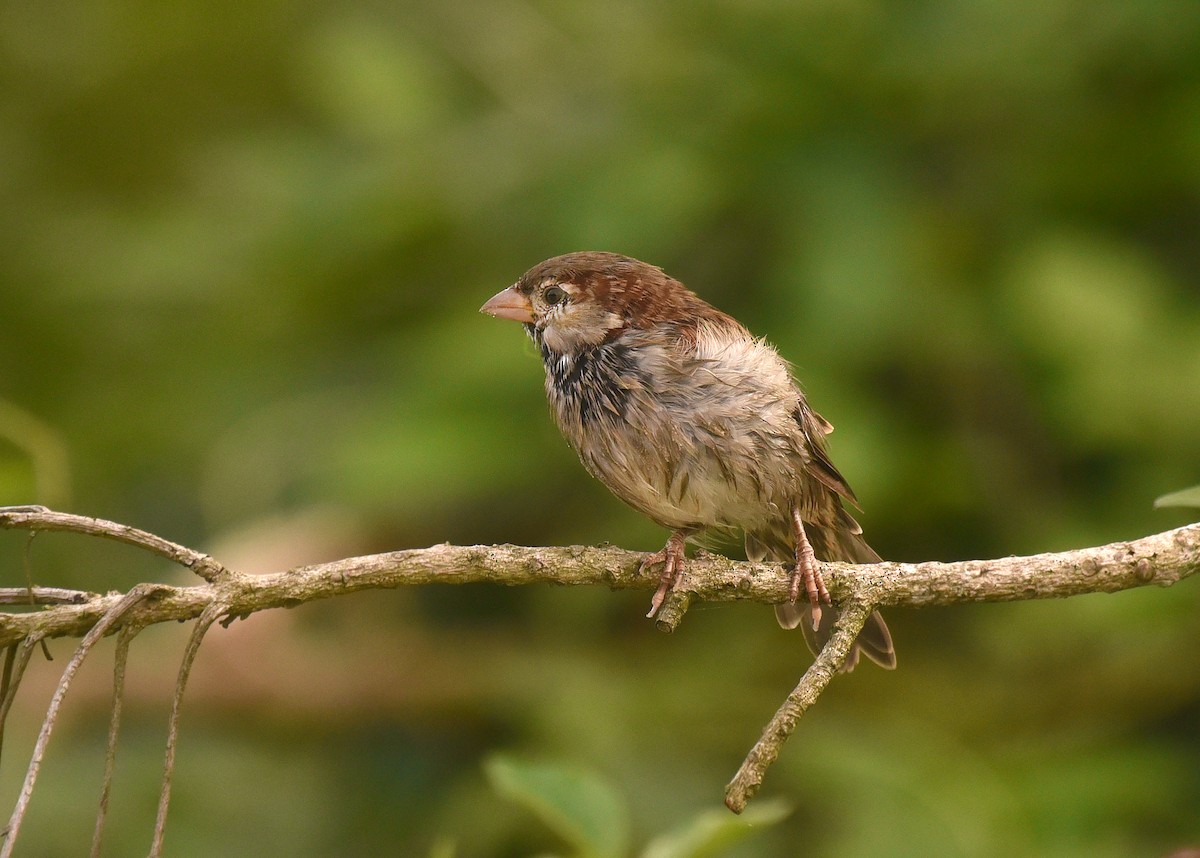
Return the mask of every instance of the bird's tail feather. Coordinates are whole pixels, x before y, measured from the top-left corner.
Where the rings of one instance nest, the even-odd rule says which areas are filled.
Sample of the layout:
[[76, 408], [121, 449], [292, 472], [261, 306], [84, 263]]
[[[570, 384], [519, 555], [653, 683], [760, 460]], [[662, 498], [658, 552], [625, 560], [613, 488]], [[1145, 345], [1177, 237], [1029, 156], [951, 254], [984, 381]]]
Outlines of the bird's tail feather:
[[[839, 520], [835, 525], [826, 527], [806, 522], [805, 532], [819, 560], [855, 563], [877, 563], [882, 559], [866, 542], [856, 521], [843, 509], [839, 509]], [[817, 629], [813, 628], [811, 605], [806, 600], [797, 603], [787, 602], [775, 605], [776, 618], [784, 629], [801, 628], [807, 645], [815, 656], [831, 638], [838, 615], [837, 609], [823, 608]], [[853, 670], [862, 654], [885, 669], [895, 669], [896, 657], [890, 633], [881, 615], [876, 611], [870, 616], [851, 649], [842, 668], [843, 673]], [[748, 558], [757, 562], [768, 559], [784, 562], [794, 561], [794, 551], [790, 539], [777, 532], [746, 534], [746, 550]]]
[[[895, 669], [896, 657], [889, 630], [879, 611], [873, 611], [853, 644], [841, 669], [842, 672], [851, 672], [857, 665], [862, 654], [885, 669]], [[776, 618], [784, 629], [800, 628], [807, 645], [814, 656], [819, 653], [832, 636], [839, 613], [836, 608], [823, 608], [819, 626], [814, 630], [812, 622], [812, 606], [806, 601], [802, 603], [783, 602], [775, 605]]]

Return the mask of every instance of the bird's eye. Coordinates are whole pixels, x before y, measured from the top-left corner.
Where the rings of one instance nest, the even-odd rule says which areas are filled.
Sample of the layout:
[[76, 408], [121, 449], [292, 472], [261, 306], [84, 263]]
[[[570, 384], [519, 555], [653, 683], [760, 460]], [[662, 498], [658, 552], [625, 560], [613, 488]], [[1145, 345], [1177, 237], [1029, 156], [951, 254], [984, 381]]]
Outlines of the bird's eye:
[[556, 286], [550, 286], [544, 290], [542, 297], [546, 304], [554, 306], [563, 302], [567, 299], [567, 294], [565, 290]]

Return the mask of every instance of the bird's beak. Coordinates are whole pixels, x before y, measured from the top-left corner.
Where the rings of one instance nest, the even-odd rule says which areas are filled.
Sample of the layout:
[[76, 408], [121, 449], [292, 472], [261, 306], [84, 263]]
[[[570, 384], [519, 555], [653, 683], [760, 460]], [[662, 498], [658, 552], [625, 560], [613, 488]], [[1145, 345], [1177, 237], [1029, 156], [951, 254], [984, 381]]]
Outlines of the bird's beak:
[[481, 307], [481, 311], [494, 317], [526, 323], [533, 323], [535, 318], [532, 305], [528, 297], [522, 294], [514, 287], [509, 287], [492, 297]]

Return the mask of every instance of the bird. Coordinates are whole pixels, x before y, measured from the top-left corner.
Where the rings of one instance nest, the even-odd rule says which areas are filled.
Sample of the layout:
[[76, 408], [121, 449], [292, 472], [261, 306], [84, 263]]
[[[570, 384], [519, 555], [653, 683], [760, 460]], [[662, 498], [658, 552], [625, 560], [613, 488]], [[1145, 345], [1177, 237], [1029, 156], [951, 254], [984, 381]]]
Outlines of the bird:
[[[480, 307], [484, 314], [521, 323], [539, 351], [545, 368], [545, 389], [552, 416], [587, 471], [625, 503], [671, 533], [664, 547], [643, 559], [641, 572], [663, 567], [648, 617], [657, 614], [686, 564], [685, 544], [706, 534], [742, 533], [748, 560], [791, 563], [789, 599], [774, 608], [783, 628], [800, 627], [814, 655], [831, 637], [836, 615], [817, 560], [879, 563], [845, 504], [859, 505], [855, 494], [828, 456], [826, 438], [833, 426], [810, 407], [788, 364], [769, 343], [653, 265], [613, 252], [587, 251], [555, 256], [534, 266]], [[863, 655], [888, 670], [897, 664], [889, 627], [877, 611], [868, 618], [841, 670], [851, 671]]]

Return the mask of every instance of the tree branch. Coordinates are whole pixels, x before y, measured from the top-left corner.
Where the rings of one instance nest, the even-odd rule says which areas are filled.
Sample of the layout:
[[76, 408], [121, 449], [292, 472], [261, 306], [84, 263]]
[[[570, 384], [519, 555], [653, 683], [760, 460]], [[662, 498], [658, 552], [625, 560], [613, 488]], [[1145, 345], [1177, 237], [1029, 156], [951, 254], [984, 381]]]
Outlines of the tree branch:
[[[194, 619], [211, 603], [222, 602], [231, 616], [243, 616], [271, 608], [290, 607], [351, 592], [433, 584], [493, 583], [513, 586], [540, 583], [607, 586], [613, 589], [655, 589], [659, 575], [638, 573], [642, 554], [612, 547], [437, 546], [355, 557], [268, 575], [250, 576], [227, 570], [212, 582], [184, 587], [161, 585], [130, 610], [123, 622], [139, 625]], [[852, 564], [821, 563], [822, 572], [835, 602], [854, 600], [881, 606], [917, 607], [963, 603], [1058, 598], [1087, 593], [1118, 591], [1151, 584], [1167, 586], [1197, 572], [1200, 561], [1200, 527], [1198, 523], [1133, 541], [1051, 554], [953, 562]], [[787, 599], [791, 571], [784, 565], [740, 562], [705, 552], [689, 561], [675, 592], [691, 601], [776, 603]], [[118, 592], [93, 596], [78, 604], [73, 591], [71, 601], [33, 613], [0, 613], [0, 647], [19, 642], [30, 635], [82, 637], [122, 597]], [[54, 512], [12, 514], [0, 507], [0, 528], [43, 530], [43, 515], [62, 526], [70, 516]], [[103, 521], [88, 518], [85, 533], [96, 534]], [[191, 551], [189, 557], [208, 557]]]
[[[99, 634], [203, 617], [187, 649], [174, 702], [171, 729], [175, 730], [183, 684], [205, 628], [222, 615], [225, 622], [271, 608], [289, 607], [357, 591], [432, 584], [490, 583], [509, 585], [548, 583], [653, 590], [660, 583], [658, 574], [640, 574], [642, 554], [611, 547], [438, 546], [350, 558], [269, 575], [249, 576], [227, 569], [207, 555], [125, 525], [33, 507], [0, 507], [0, 528], [67, 531], [118, 540], [177, 562], [199, 575], [205, 582], [191, 586], [141, 585], [126, 596], [33, 588], [0, 592], [0, 601], [23, 602], [22, 612], [0, 612], [0, 648], [21, 645], [24, 659], [33, 641], [54, 637], [86, 637], [83, 652]], [[945, 563], [820, 564], [829, 590], [842, 611], [834, 636], [774, 717], [726, 790], [727, 805], [739, 812], [758, 789], [765, 772], [802, 715], [836, 674], [865, 618], [877, 607], [948, 605], [967, 602], [1060, 598], [1087, 593], [1112, 592], [1153, 584], [1168, 586], [1200, 571], [1200, 523], [1132, 541], [1050, 554]], [[686, 564], [682, 577], [660, 611], [657, 627], [672, 632], [694, 602], [752, 601], [771, 605], [787, 599], [791, 569], [781, 565], [739, 562], [702, 551]], [[154, 848], [160, 847], [174, 745], [172, 733]], [[15, 683], [1, 705], [10, 704]]]
[[843, 666], [856, 638], [874, 609], [872, 605], [861, 603], [850, 603], [842, 606], [831, 638], [767, 725], [762, 736], [749, 753], [740, 768], [726, 788], [726, 805], [736, 813], [741, 813], [760, 786], [767, 768], [773, 763], [803, 714], [813, 703]]
[[206, 581], [213, 582], [227, 571], [210, 556], [133, 527], [101, 519], [53, 511], [43, 506], [20, 506], [0, 507], [0, 527], [28, 529], [32, 532], [51, 531], [71, 532], [113, 540], [142, 549], [188, 568]]

